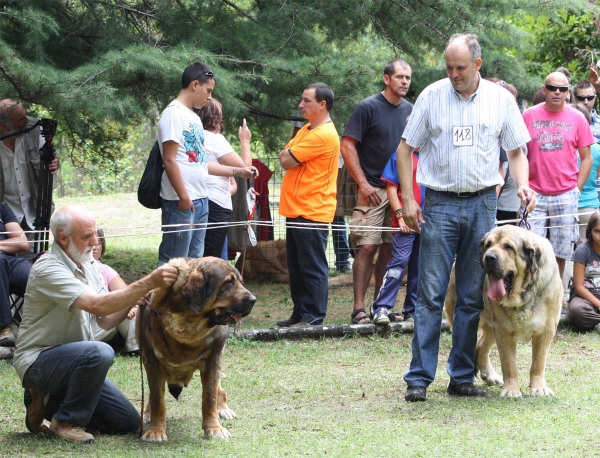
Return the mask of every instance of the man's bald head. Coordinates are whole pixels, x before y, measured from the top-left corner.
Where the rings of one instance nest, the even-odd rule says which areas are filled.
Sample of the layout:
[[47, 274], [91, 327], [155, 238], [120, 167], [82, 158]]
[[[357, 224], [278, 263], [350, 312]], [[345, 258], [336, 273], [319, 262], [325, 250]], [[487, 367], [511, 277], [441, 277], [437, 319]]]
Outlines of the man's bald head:
[[565, 107], [567, 98], [569, 97], [569, 84], [567, 76], [560, 72], [551, 72], [546, 78], [544, 86], [542, 88], [545, 100], [545, 108], [551, 112], [561, 112]]
[[567, 77], [564, 73], [560, 72], [552, 72], [547, 76], [545, 80], [545, 84], [548, 84], [558, 86], [567, 86], [569, 85], [569, 81]]
[[474, 34], [467, 34], [459, 33], [451, 36], [447, 43], [445, 53], [447, 54], [449, 50], [455, 51], [465, 46], [468, 48], [471, 57], [471, 61], [474, 62], [481, 57], [481, 47], [478, 41], [478, 36]]

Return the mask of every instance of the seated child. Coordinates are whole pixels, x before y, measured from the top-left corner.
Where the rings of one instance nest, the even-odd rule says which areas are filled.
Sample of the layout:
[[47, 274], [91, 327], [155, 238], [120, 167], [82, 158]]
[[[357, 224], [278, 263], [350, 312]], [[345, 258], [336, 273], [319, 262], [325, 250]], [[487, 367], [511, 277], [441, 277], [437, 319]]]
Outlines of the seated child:
[[572, 256], [573, 264], [573, 287], [568, 307], [570, 320], [576, 329], [583, 331], [588, 331], [595, 329], [600, 333], [600, 212], [597, 211], [590, 216], [586, 229], [586, 241], [578, 246]]
[[[124, 351], [129, 354], [135, 354], [139, 351], [135, 333], [135, 318], [138, 306], [134, 305], [129, 311], [123, 311], [123, 320], [114, 328], [110, 330], [104, 330], [94, 321], [95, 340], [109, 343], [119, 332], [125, 340]], [[117, 272], [107, 265], [100, 262], [101, 257], [105, 254], [106, 244], [103, 229], [97, 228], [97, 234], [99, 245], [94, 247], [93, 254], [94, 258], [98, 263], [104, 277], [106, 290], [107, 292], [125, 288], [127, 285]]]

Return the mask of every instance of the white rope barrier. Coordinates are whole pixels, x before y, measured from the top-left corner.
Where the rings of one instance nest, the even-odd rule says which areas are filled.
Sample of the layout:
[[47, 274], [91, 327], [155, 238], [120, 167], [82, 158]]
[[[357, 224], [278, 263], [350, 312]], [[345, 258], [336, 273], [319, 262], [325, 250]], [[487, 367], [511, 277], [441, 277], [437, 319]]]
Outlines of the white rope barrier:
[[[346, 224], [320, 223], [312, 222], [308, 223], [296, 221], [286, 222], [284, 217], [276, 221], [262, 221], [258, 220], [227, 222], [184, 224], [135, 226], [102, 226], [105, 232], [115, 232], [124, 231], [124, 234], [115, 233], [109, 235], [105, 234], [105, 238], [118, 238], [161, 235], [165, 229], [175, 229], [168, 232], [187, 232], [199, 230], [252, 226], [273, 227], [279, 226], [300, 229], [355, 230], [368, 230], [388, 232], [394, 231], [398, 228], [374, 226], [366, 226]], [[581, 216], [592, 214], [596, 211], [550, 216], [528, 217], [528, 222], [539, 220], [547, 220], [555, 218], [570, 218], [577, 219]], [[12, 234], [20, 234], [20, 231], [5, 231], [0, 233], [8, 238], [2, 242], [6, 244], [23, 242], [22, 238], [14, 241], [8, 240]], [[43, 237], [47, 233], [47, 238], [52, 239], [50, 231], [32, 231], [22, 231], [27, 235], [34, 235], [39, 234]], [[549, 229], [565, 227], [584, 226], [585, 224], [574, 223], [561, 225], [545, 226]], [[516, 218], [494, 223], [497, 224], [514, 223], [518, 225], [522, 218]], [[29, 244], [35, 242], [28, 239]]]

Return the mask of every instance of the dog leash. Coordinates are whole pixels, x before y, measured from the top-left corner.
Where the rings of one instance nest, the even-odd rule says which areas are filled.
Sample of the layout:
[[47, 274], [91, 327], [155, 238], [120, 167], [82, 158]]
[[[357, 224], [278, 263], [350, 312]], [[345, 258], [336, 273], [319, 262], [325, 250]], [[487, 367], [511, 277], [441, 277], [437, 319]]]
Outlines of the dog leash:
[[527, 229], [527, 230], [531, 230], [531, 226], [527, 219], [528, 215], [527, 206], [530, 202], [529, 198], [526, 198], [526, 204], [523, 208], [522, 216], [518, 224], [518, 227], [523, 227]]
[[[140, 313], [139, 322], [139, 340], [138, 344], [139, 348], [139, 363], [140, 367], [141, 387], [141, 406], [140, 415], [139, 438], [142, 438], [144, 427], [144, 404], [145, 392], [144, 388], [143, 361], [142, 355], [143, 351], [143, 312], [142, 308], [138, 309], [138, 313]], [[146, 306], [150, 306], [150, 301], [146, 298]]]

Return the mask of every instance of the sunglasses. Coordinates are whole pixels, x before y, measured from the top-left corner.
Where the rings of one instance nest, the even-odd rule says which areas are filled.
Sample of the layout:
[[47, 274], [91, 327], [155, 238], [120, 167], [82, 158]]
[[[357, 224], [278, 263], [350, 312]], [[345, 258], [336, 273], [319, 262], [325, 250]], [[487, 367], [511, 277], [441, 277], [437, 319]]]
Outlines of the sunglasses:
[[589, 95], [587, 96], [576, 96], [576, 99], [580, 101], [588, 100], [589, 101], [594, 100], [596, 96], [594, 95]]
[[545, 88], [548, 90], [552, 92], [554, 92], [557, 90], [558, 90], [562, 93], [568, 92], [569, 88], [568, 86], [558, 86], [547, 84], [546, 83]]
[[214, 78], [214, 74], [212, 71], [208, 71], [200, 74], [194, 78], [193, 77], [192, 81], [197, 80], [200, 78], [205, 77]]

